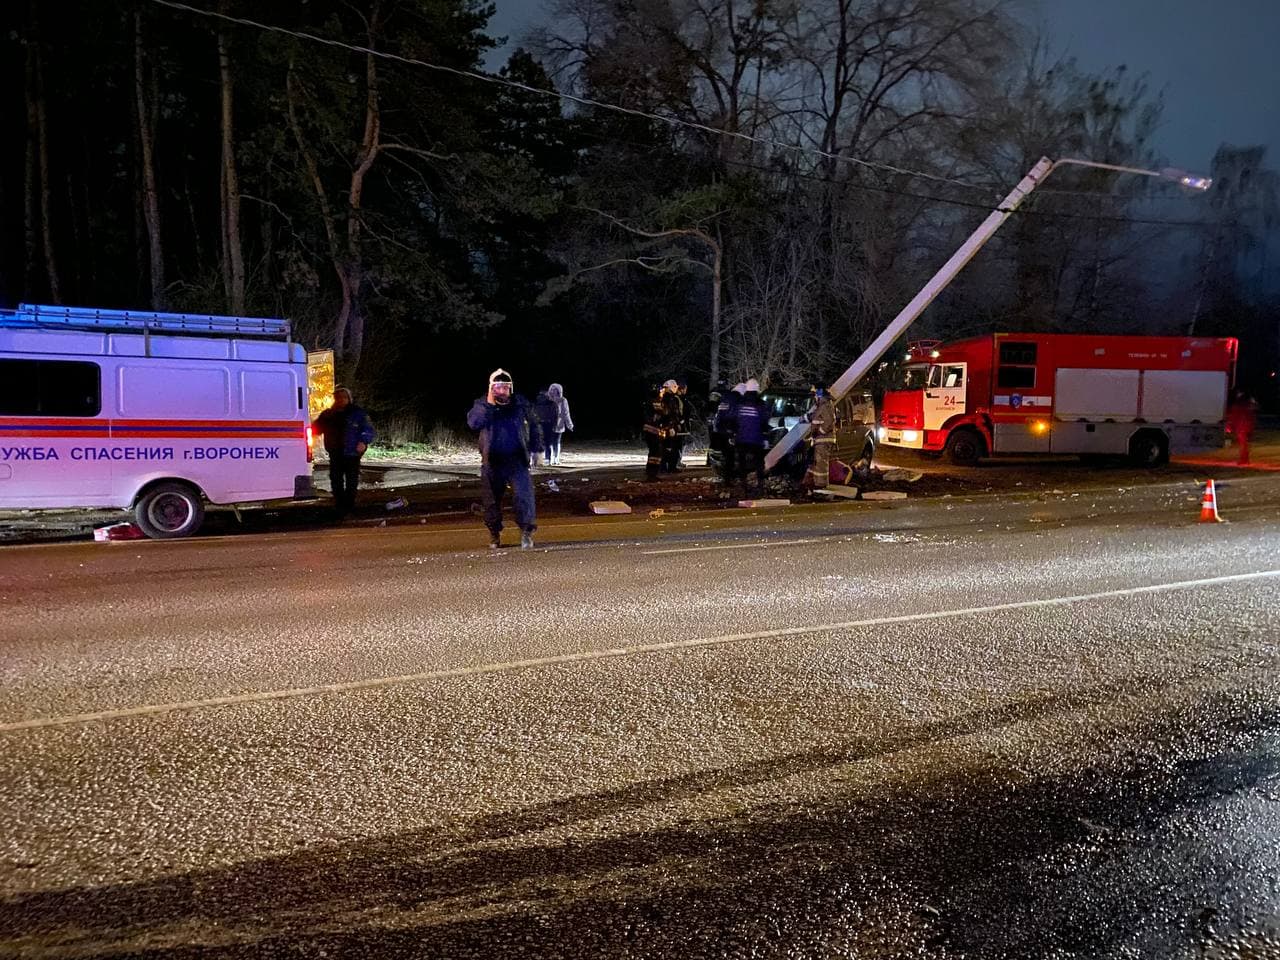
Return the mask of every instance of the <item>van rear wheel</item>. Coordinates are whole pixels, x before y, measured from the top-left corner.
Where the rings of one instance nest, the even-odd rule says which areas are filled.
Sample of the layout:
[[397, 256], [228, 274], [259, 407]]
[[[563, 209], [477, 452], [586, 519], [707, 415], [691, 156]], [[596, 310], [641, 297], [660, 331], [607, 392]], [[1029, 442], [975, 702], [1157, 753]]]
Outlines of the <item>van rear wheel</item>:
[[180, 538], [193, 535], [200, 527], [203, 521], [204, 509], [200, 493], [188, 484], [175, 482], [157, 484], [144, 492], [137, 501], [134, 510], [135, 522], [148, 537], [158, 539]]

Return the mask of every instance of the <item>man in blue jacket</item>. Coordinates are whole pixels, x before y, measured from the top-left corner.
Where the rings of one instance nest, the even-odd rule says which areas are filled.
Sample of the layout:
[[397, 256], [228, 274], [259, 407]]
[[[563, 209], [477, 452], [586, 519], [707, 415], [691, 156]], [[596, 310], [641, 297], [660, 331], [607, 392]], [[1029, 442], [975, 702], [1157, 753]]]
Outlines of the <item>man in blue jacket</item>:
[[536, 527], [534, 491], [529, 471], [530, 451], [545, 449], [542, 431], [532, 407], [524, 397], [514, 395], [512, 378], [505, 370], [497, 369], [490, 376], [487, 397], [476, 400], [467, 416], [468, 426], [478, 433], [478, 444], [482, 459], [481, 482], [485, 524], [490, 532], [490, 547], [499, 548], [502, 525], [502, 498], [508, 485], [512, 488], [517, 522], [522, 532], [521, 548], [533, 548], [533, 533]]
[[324, 446], [329, 458], [329, 475], [337, 512], [340, 519], [354, 509], [359, 480], [360, 460], [375, 434], [365, 410], [353, 404], [351, 391], [343, 385], [334, 389], [332, 405], [321, 413], [312, 425], [314, 432], [322, 435]]
[[[764, 486], [764, 450], [769, 428], [769, 408], [759, 395], [760, 386], [755, 379], [748, 379], [733, 414], [733, 430], [737, 476], [743, 486], [744, 492], [749, 495], [753, 489], [760, 492]], [[754, 485], [747, 479], [754, 475]]]

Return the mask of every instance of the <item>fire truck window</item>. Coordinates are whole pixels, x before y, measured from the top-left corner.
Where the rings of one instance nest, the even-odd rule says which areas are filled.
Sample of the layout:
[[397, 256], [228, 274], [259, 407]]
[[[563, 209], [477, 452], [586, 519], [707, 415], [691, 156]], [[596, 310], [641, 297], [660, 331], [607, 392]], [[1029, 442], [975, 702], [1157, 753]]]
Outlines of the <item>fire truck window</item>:
[[927, 369], [925, 364], [912, 364], [898, 367], [895, 372], [891, 389], [903, 390], [918, 389], [923, 385]]
[[1000, 342], [999, 359], [1000, 365], [1023, 365], [1034, 366], [1037, 361], [1037, 343], [1011, 342]]
[[1035, 386], [1035, 367], [1007, 366], [1002, 366], [998, 368], [997, 379], [998, 387], [1012, 389], [1027, 389]]
[[936, 365], [931, 365], [928, 370], [926, 386], [930, 388], [935, 388], [939, 386], [941, 381], [942, 368]]
[[0, 360], [0, 381], [7, 387], [0, 397], [0, 415], [17, 416], [81, 417], [97, 416], [101, 408], [100, 366], [96, 363], [76, 361], [14, 360]]
[[950, 366], [944, 368], [943, 383], [943, 387], [959, 387], [963, 386], [964, 367], [960, 366]]

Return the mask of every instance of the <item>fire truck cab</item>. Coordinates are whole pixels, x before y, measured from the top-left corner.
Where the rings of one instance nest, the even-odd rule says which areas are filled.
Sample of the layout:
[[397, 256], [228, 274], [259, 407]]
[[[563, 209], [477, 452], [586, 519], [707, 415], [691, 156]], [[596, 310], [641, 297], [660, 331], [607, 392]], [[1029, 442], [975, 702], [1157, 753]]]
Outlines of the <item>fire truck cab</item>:
[[24, 305], [0, 316], [0, 496], [0, 508], [129, 508], [147, 536], [165, 538], [191, 535], [201, 526], [205, 503], [231, 504], [312, 496], [306, 355], [282, 320]]
[[1237, 355], [1235, 338], [1194, 338], [1064, 334], [996, 334], [944, 344], [936, 342], [913, 344], [894, 386], [885, 393], [879, 434], [882, 443], [934, 453], [946, 452], [955, 463], [972, 463], [985, 456], [1003, 454], [1125, 455], [1144, 465], [1159, 465], [1171, 454], [1220, 448], [1224, 441], [1224, 418]]

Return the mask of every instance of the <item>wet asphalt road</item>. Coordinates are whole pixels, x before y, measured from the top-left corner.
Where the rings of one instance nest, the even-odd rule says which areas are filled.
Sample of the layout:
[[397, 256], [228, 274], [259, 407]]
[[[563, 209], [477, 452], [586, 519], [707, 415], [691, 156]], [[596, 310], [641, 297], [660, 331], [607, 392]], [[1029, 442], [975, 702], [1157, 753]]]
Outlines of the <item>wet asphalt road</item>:
[[325, 531], [196, 541], [8, 548], [0, 561], [0, 957], [1275, 957], [1280, 944], [1280, 476], [1236, 480], [1219, 494], [1229, 525], [1195, 525], [1198, 491], [1184, 483], [913, 503], [811, 507], [751, 518], [709, 514], [548, 525], [541, 550], [487, 553], [480, 528]]

